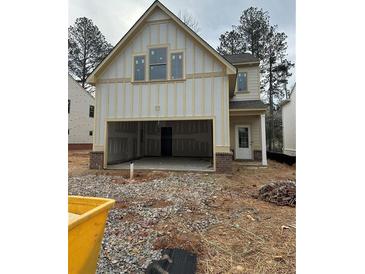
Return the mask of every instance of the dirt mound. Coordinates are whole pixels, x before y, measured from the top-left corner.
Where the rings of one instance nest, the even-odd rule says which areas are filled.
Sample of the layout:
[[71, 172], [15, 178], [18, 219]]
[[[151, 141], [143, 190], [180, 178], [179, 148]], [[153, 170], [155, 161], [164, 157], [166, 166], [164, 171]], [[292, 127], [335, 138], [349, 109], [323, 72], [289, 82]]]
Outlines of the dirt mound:
[[263, 186], [259, 189], [258, 194], [256, 198], [282, 206], [286, 205], [294, 207], [296, 206], [296, 185], [294, 181], [280, 181], [276, 182], [272, 182]]

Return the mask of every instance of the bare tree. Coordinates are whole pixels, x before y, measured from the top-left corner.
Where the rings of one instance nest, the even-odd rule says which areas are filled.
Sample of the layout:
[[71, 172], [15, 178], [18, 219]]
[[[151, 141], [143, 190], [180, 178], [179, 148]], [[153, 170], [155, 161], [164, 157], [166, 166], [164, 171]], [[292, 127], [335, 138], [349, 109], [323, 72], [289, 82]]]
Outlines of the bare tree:
[[200, 31], [199, 23], [198, 22], [192, 15], [185, 11], [182, 12], [181, 9], [178, 13], [178, 16], [182, 22], [183, 22], [194, 31], [197, 33], [201, 32]]

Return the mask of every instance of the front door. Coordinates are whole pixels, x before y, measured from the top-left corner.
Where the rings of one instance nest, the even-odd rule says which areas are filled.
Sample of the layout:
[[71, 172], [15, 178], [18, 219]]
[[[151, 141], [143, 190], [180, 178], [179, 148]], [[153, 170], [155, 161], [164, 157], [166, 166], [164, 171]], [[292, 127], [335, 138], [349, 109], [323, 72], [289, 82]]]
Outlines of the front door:
[[251, 139], [250, 126], [236, 126], [235, 132], [236, 138], [236, 151], [235, 155], [236, 159], [252, 159], [251, 144]]
[[170, 127], [162, 127], [161, 130], [161, 156], [172, 156], [172, 128]]

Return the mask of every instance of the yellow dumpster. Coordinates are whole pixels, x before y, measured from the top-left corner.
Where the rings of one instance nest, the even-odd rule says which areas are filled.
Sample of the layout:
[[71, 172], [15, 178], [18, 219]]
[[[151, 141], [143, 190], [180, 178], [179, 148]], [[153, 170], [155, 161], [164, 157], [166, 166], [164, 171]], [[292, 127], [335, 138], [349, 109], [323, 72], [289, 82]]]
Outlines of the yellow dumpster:
[[114, 205], [115, 201], [110, 199], [75, 196], [69, 196], [68, 201], [68, 274], [86, 274], [95, 273], [102, 239], [103, 237], [105, 225], [109, 209]]

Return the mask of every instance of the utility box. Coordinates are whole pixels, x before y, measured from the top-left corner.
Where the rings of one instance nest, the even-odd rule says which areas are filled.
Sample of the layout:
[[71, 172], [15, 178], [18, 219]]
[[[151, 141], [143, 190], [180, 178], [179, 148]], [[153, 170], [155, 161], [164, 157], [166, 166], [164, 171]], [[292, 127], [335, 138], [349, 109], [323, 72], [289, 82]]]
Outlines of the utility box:
[[86, 274], [95, 273], [106, 221], [110, 208], [114, 206], [115, 201], [111, 199], [75, 196], [69, 196], [68, 201], [68, 274]]

